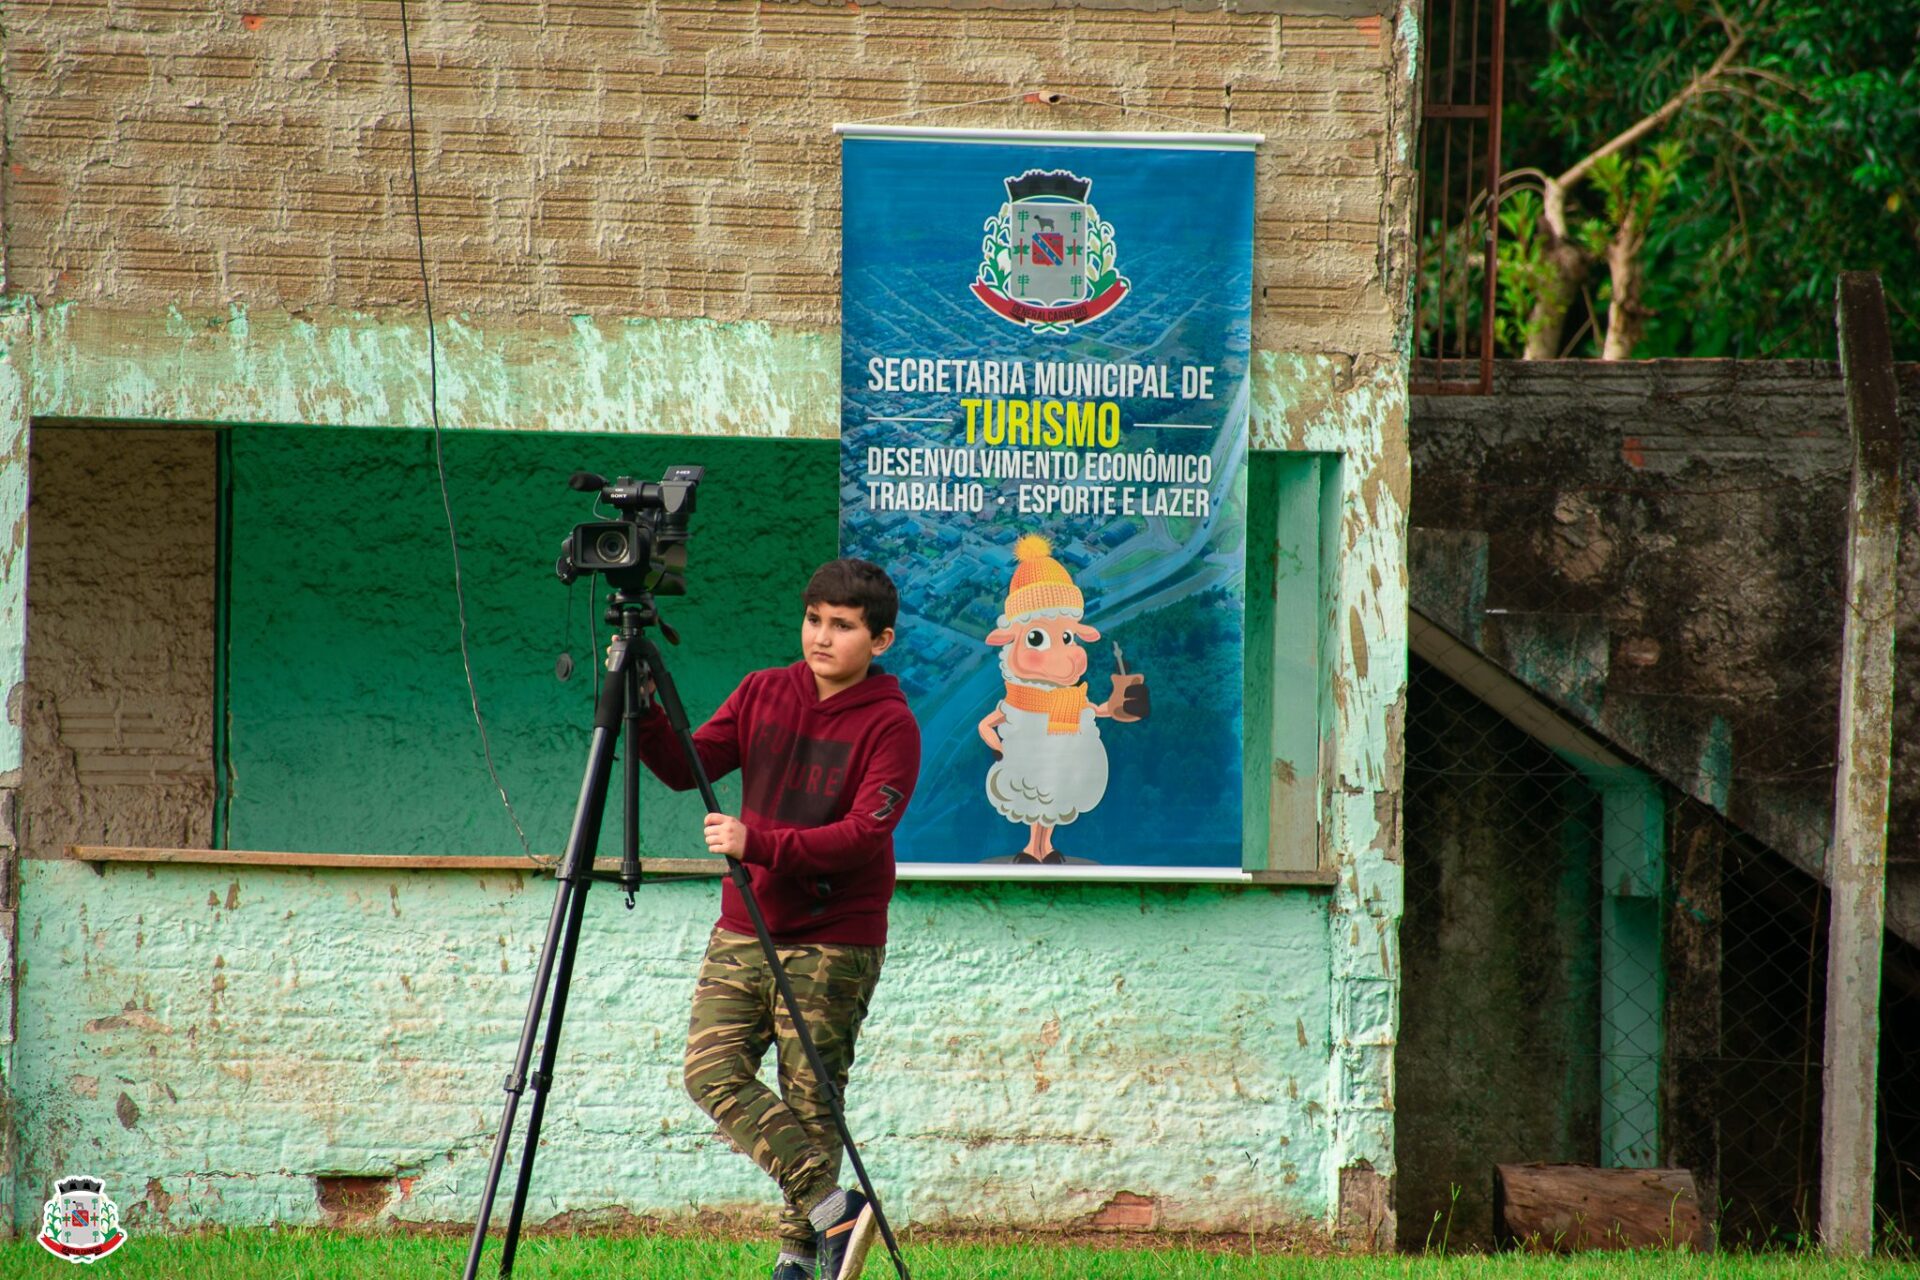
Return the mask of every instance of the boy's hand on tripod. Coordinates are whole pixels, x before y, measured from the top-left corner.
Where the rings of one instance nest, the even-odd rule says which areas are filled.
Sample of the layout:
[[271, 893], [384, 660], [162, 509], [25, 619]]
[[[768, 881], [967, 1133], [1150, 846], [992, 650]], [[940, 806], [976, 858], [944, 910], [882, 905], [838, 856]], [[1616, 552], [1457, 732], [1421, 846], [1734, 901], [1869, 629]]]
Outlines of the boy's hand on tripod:
[[737, 819], [721, 813], [709, 813], [705, 820], [705, 841], [710, 852], [736, 859], [743, 858], [749, 831], [744, 823]]

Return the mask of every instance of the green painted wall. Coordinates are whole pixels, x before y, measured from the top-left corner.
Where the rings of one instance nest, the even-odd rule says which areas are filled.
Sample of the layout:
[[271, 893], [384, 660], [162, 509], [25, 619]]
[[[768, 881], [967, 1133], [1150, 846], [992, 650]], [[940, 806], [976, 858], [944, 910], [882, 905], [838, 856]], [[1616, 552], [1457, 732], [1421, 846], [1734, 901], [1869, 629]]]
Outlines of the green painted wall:
[[[452, 567], [430, 432], [241, 427], [229, 433], [231, 497], [228, 617], [228, 847], [244, 849], [442, 854], [519, 854], [519, 841], [488, 775], [463, 673]], [[552, 571], [560, 540], [579, 522], [600, 518], [564, 481], [574, 469], [657, 479], [669, 463], [692, 461], [707, 466], [690, 543], [690, 594], [661, 604], [685, 643], [667, 652], [692, 715], [710, 714], [744, 672], [798, 656], [799, 597], [814, 566], [835, 554], [837, 447], [831, 443], [463, 432], [442, 437], [447, 483], [459, 533], [471, 661], [496, 765], [535, 852], [557, 854], [564, 844], [584, 765], [598, 655], [604, 643], [603, 592], [583, 579], [568, 590]], [[643, 794], [643, 850], [658, 856], [693, 856], [697, 849], [698, 798], [653, 788]], [[565, 647], [576, 661], [568, 682], [555, 678], [555, 657]], [[617, 821], [603, 834], [603, 849], [618, 851]]]
[[[26, 556], [29, 407], [28, 367], [31, 363], [30, 316], [13, 309], [0, 309], [0, 510], [11, 525], [7, 539], [0, 546], [0, 685], [11, 702], [24, 691], [27, 563]], [[18, 1163], [18, 1138], [10, 1121], [16, 1038], [13, 991], [18, 929], [17, 893], [8, 876], [0, 877], [0, 1229], [13, 1219], [15, 1199], [13, 1171]], [[19, 798], [11, 792], [22, 777], [23, 743], [18, 717], [9, 714], [0, 725], [0, 814], [5, 814], [7, 830], [0, 834], [0, 861], [10, 873], [21, 841], [13, 826]]]
[[1326, 597], [1334, 580], [1333, 557], [1338, 498], [1327, 480], [1337, 472], [1337, 458], [1316, 453], [1253, 453], [1249, 462], [1248, 524], [1272, 534], [1248, 540], [1243, 767], [1243, 840], [1248, 868], [1308, 871], [1319, 864], [1321, 815], [1319, 763], [1323, 725], [1324, 655], [1335, 649]]

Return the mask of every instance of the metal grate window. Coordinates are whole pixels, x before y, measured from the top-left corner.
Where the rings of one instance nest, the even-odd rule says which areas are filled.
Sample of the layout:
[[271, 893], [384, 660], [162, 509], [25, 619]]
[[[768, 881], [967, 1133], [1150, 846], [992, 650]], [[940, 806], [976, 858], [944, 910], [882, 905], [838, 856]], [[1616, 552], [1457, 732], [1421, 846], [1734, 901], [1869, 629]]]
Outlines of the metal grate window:
[[1487, 394], [1492, 387], [1494, 297], [1496, 271], [1505, 23], [1505, 0], [1426, 0], [1419, 195], [1418, 202], [1413, 391], [1417, 394]]

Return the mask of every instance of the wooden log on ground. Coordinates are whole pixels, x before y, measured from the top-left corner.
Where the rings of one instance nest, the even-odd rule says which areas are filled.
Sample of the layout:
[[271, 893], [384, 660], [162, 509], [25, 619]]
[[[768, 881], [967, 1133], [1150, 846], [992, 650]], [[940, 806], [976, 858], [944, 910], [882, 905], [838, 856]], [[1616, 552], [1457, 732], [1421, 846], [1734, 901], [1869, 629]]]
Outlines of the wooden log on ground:
[[1650, 1248], [1689, 1248], [1710, 1252], [1712, 1240], [1691, 1173], [1683, 1169], [1605, 1169], [1577, 1164], [1498, 1164], [1494, 1171], [1493, 1226], [1496, 1245], [1533, 1251], [1567, 1252], [1582, 1250]]

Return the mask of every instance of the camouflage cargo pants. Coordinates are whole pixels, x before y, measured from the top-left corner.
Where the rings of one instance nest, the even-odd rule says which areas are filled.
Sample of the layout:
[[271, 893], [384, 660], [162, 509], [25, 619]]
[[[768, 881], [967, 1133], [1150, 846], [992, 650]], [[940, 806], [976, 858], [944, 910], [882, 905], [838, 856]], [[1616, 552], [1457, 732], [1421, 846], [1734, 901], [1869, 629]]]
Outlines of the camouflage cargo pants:
[[[824, 1092], [806, 1060], [757, 939], [716, 928], [711, 936], [694, 992], [683, 1076], [688, 1093], [729, 1139], [779, 1184], [785, 1200], [777, 1232], [781, 1242], [811, 1252], [814, 1231], [802, 1208], [837, 1186], [842, 1152]], [[843, 1089], [854, 1059], [855, 1043], [884, 961], [884, 947], [821, 944], [777, 947], [815, 1045], [836, 1089]], [[766, 1087], [757, 1076], [765, 1053], [777, 1044], [778, 1094]]]

